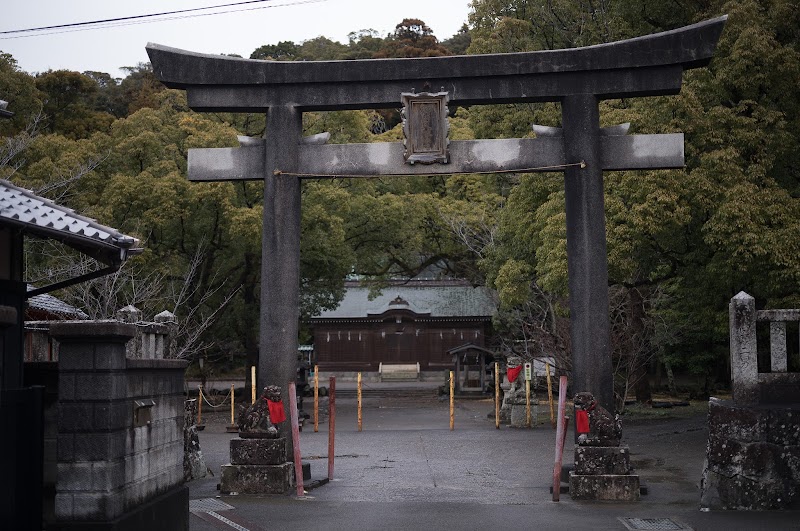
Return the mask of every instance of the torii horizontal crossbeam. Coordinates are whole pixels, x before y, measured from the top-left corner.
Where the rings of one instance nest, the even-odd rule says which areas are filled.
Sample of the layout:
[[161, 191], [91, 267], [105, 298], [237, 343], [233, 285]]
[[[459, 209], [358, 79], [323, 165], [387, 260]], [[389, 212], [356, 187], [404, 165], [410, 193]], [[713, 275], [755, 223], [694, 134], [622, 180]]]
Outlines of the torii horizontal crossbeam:
[[[461, 173], [499, 172], [516, 170], [523, 172], [565, 171], [563, 165], [578, 162], [565, 160], [562, 137], [531, 139], [491, 139], [450, 142], [451, 163], [428, 165], [403, 163], [403, 143], [344, 144], [336, 145], [299, 145], [298, 168], [280, 168], [270, 169], [309, 178], [343, 176], [420, 175], [444, 175]], [[683, 133], [669, 134], [605, 136], [601, 138], [602, 170], [629, 170], [659, 168], [680, 168], [684, 166]], [[260, 145], [236, 148], [210, 148], [189, 150], [189, 176], [190, 181], [263, 180], [265, 176], [265, 149], [269, 149], [262, 141]]]
[[195, 53], [151, 43], [146, 47], [156, 76], [168, 87], [187, 90], [190, 108], [199, 111], [261, 112], [275, 106], [292, 106], [303, 111], [395, 107], [399, 105], [399, 93], [412, 91], [448, 91], [451, 105], [492, 104], [514, 102], [555, 101], [572, 94], [593, 94], [601, 99], [678, 93], [683, 70], [706, 65], [710, 61], [727, 17], [721, 17], [675, 30], [601, 45], [564, 50], [448, 57], [305, 62], [264, 61]]

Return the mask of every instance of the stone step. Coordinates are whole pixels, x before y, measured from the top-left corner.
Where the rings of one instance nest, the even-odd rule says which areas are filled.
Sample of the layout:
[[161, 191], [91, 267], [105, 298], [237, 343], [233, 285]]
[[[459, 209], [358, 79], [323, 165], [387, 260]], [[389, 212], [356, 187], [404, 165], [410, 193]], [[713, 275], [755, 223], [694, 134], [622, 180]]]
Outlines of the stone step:
[[[428, 388], [417, 389], [413, 388], [371, 389], [367, 387], [362, 389], [362, 398], [427, 398], [436, 397], [438, 394], [436, 389]], [[357, 398], [357, 389], [337, 389], [336, 394], [337, 398]]]

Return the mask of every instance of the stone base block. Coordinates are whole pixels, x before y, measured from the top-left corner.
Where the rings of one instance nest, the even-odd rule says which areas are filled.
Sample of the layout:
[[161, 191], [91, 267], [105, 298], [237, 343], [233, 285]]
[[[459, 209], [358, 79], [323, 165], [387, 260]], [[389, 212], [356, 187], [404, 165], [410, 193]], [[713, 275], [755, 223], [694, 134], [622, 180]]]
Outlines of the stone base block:
[[220, 488], [221, 494], [287, 494], [291, 488], [293, 477], [293, 463], [285, 463], [280, 465], [222, 465]]
[[800, 508], [800, 404], [764, 405], [747, 406], [728, 401], [711, 398], [709, 402], [708, 426], [709, 430], [706, 458], [701, 484], [700, 504], [702, 508], [718, 510], [792, 510]]
[[[525, 404], [511, 404], [510, 423], [512, 427], [527, 427], [527, 409]], [[535, 425], [537, 414], [537, 407], [532, 402], [531, 407], [531, 426]]]
[[640, 491], [639, 475], [578, 475], [572, 472], [570, 476], [569, 487], [570, 496], [574, 500], [633, 501], [639, 501]]
[[575, 446], [575, 465], [574, 472], [578, 475], [627, 475], [631, 473], [629, 447], [625, 446], [609, 447]]
[[730, 477], [705, 469], [702, 477], [700, 506], [707, 509], [718, 510], [742, 510], [753, 511], [788, 510], [800, 508], [800, 503], [796, 502], [798, 489], [796, 485], [787, 485], [779, 480], [765, 481], [761, 478], [755, 480], [740, 476]]
[[280, 465], [286, 462], [286, 438], [271, 439], [263, 438], [249, 438], [245, 439], [237, 437], [230, 441], [230, 454], [231, 464], [236, 465]]

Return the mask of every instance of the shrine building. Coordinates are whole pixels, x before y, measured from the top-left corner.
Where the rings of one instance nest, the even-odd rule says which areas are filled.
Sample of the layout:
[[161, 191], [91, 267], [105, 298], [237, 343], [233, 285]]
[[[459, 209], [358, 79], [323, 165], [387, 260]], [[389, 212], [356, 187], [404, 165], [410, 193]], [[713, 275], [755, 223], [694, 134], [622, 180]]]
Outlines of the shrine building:
[[325, 311], [309, 319], [313, 332], [314, 352], [320, 373], [335, 374], [345, 378], [358, 372], [371, 373], [363, 376], [373, 379], [386, 372], [387, 366], [417, 366], [418, 379], [439, 379], [443, 371], [455, 369], [453, 351], [459, 347], [471, 346], [484, 350], [491, 330], [491, 320], [496, 310], [496, 293], [485, 287], [474, 287], [464, 280], [412, 280], [392, 283], [376, 297], [370, 300], [370, 288], [358, 282], [348, 281], [344, 298], [335, 310]]

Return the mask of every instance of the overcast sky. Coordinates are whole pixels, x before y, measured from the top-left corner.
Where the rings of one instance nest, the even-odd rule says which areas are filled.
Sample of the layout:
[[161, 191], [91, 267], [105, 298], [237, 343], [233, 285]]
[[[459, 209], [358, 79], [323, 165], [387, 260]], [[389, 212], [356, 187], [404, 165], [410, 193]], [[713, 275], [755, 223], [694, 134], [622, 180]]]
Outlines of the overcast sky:
[[[9, 31], [125, 17], [236, 3], [243, 0], [139, 0], [135, 2], [120, 2], [112, 0], [4, 0], [0, 6], [0, 51], [13, 55], [22, 70], [31, 73], [60, 69], [106, 72], [115, 76], [124, 76], [118, 68], [148, 61], [144, 45], [151, 42], [197, 52], [217, 54], [237, 54], [247, 58], [259, 46], [287, 40], [299, 42], [322, 35], [346, 44], [348, 32], [374, 28], [383, 37], [405, 18], [419, 18], [429, 26], [441, 41], [451, 37], [466, 22], [470, 0], [275, 0], [163, 17], [172, 20], [140, 19], [135, 24], [79, 31], [68, 28], [19, 35], [4, 33]], [[206, 16], [186, 16], [222, 11], [229, 12]]]

